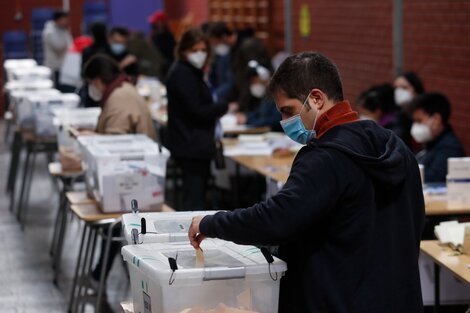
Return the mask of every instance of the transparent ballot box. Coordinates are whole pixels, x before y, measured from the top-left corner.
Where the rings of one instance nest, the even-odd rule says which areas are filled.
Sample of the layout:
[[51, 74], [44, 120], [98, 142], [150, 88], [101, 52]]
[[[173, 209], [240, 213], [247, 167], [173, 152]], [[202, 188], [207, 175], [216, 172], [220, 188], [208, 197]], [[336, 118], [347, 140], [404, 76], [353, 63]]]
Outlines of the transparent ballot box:
[[189, 243], [160, 243], [123, 246], [122, 254], [129, 267], [134, 307], [134, 312], [168, 313], [205, 312], [245, 312], [276, 313], [278, 309], [280, 279], [287, 269], [286, 263], [252, 246], [243, 246], [219, 240], [209, 239], [202, 242], [201, 249], [197, 253]]
[[84, 156], [83, 167], [85, 171], [85, 180], [88, 193], [100, 203], [103, 212], [130, 212], [130, 203], [132, 199], [139, 199], [142, 211], [160, 211], [164, 201], [164, 191], [166, 172], [166, 164], [170, 154], [168, 150], [160, 146], [144, 135], [110, 136], [89, 136], [94, 138], [79, 137], [78, 141], [82, 147]]
[[[189, 242], [188, 234], [189, 228], [193, 217], [200, 215], [211, 215], [216, 213], [219, 211], [189, 211], [187, 212], [166, 212], [138, 213], [127, 213], [122, 216], [122, 225], [124, 235], [128, 244], [142, 244], [155, 243], [178, 242]], [[143, 233], [142, 222], [144, 222], [145, 234]]]
[[22, 106], [22, 114], [18, 115], [18, 121], [23, 124], [27, 124], [31, 121], [36, 135], [47, 137], [56, 137], [56, 128], [54, 125], [54, 117], [53, 110], [59, 108], [77, 108], [80, 102], [80, 98], [77, 94], [71, 93], [66, 93], [62, 94], [45, 96], [47, 95], [28, 95]]
[[52, 110], [53, 112], [54, 118], [53, 122], [56, 128], [60, 162], [64, 171], [81, 170], [81, 163], [83, 159], [82, 152], [76, 137], [71, 134], [71, 129], [84, 130], [95, 130], [101, 110], [100, 108], [56, 108]]

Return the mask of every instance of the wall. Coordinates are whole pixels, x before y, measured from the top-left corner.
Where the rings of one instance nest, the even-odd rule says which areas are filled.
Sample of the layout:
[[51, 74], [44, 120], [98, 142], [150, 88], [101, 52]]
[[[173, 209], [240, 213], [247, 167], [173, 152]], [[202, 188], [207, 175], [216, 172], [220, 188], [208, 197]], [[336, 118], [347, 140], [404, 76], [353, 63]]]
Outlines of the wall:
[[173, 0], [165, 0], [164, 2], [165, 10], [170, 20], [181, 20], [189, 13], [193, 13], [193, 25], [198, 26], [203, 22], [207, 21], [208, 17], [209, 9], [209, 0], [181, 0], [177, 1]]
[[404, 54], [405, 68], [416, 71], [422, 78], [428, 91], [439, 91], [448, 96], [452, 104], [453, 113], [452, 122], [459, 138], [465, 143], [467, 153], [470, 153], [470, 114], [468, 98], [468, 91], [470, 87], [470, 1], [428, 0], [404, 0]]
[[[353, 102], [361, 91], [373, 84], [390, 81], [392, 77], [392, 0], [357, 0], [353, 1], [333, 0], [315, 0], [305, 1], [293, 0], [293, 11], [294, 51], [312, 50], [317, 51], [334, 60], [341, 72], [346, 97]], [[311, 18], [311, 35], [307, 37], [301, 37], [299, 26], [301, 4], [308, 4]]]
[[131, 0], [133, 1], [125, 0], [108, 0], [109, 6], [109, 18], [110, 16], [109, 25], [112, 26], [122, 26], [134, 31], [141, 31], [148, 32], [150, 29], [147, 19], [154, 11], [163, 9], [163, 0]]

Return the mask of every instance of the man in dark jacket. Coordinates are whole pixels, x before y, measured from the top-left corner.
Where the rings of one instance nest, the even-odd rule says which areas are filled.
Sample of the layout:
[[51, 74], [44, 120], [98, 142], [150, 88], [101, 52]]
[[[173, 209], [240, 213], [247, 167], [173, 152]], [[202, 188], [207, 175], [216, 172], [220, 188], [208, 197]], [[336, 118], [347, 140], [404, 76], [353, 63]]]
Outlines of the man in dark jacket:
[[289, 137], [307, 145], [300, 150], [294, 161], [288, 181], [278, 193], [266, 201], [247, 208], [193, 219], [188, 236], [196, 249], [205, 237], [216, 237], [242, 244], [279, 245], [279, 257], [287, 261], [288, 271], [281, 284], [279, 312], [284, 313], [390, 313], [422, 313], [422, 301], [418, 265], [419, 246], [424, 216], [424, 203], [418, 167], [414, 156], [396, 135], [370, 121], [358, 121], [357, 114], [351, 110], [349, 102], [343, 100], [342, 85], [336, 66], [322, 55], [307, 52], [289, 57], [274, 75], [270, 87], [283, 118], [281, 124]]
[[447, 159], [453, 157], [464, 157], [465, 153], [462, 145], [454, 133], [449, 121], [451, 110], [450, 102], [445, 96], [437, 93], [428, 93], [416, 97], [412, 102], [414, 123], [411, 130], [412, 137], [419, 143], [424, 144], [424, 150], [420, 151], [417, 155], [418, 162], [424, 165], [426, 183], [437, 183], [446, 181], [447, 169]]

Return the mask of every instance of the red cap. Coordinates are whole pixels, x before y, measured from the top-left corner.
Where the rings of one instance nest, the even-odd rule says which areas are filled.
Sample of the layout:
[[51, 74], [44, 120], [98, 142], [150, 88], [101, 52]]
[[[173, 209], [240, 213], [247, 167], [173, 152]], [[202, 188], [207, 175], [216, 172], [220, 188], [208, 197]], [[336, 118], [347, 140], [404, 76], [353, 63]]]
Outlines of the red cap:
[[76, 52], [82, 53], [84, 49], [85, 49], [93, 43], [93, 39], [91, 37], [87, 36], [80, 36], [76, 38], [75, 38], [73, 42], [73, 44], [70, 50]]
[[166, 20], [166, 14], [162, 11], [158, 10], [160, 11], [155, 11], [152, 15], [147, 18], [149, 19], [147, 19], [150, 24], [153, 24], [157, 22], [162, 22]]

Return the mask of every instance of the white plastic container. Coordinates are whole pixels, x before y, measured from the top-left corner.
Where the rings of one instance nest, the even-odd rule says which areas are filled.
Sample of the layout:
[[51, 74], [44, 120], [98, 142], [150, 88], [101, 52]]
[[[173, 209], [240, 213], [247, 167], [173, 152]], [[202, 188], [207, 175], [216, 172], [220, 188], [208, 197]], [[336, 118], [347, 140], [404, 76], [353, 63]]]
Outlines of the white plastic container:
[[[219, 211], [191, 211], [189, 212], [166, 212], [140, 213], [130, 213], [122, 215], [122, 225], [125, 238], [128, 244], [135, 244], [132, 235], [132, 230], [136, 229], [139, 235], [138, 238], [138, 244], [158, 243], [177, 242], [189, 242], [188, 234], [189, 228], [193, 217], [200, 215], [211, 215], [216, 213]], [[143, 217], [146, 222], [146, 234], [141, 234], [141, 223]]]
[[52, 73], [51, 69], [45, 66], [34, 66], [36, 67], [24, 68], [14, 68], [9, 71], [9, 80], [22, 81], [29, 82], [38, 80], [51, 79], [52, 77]]
[[[123, 257], [129, 266], [134, 307], [134, 313], [179, 313], [192, 308], [199, 308], [204, 312], [214, 309], [222, 304], [232, 308], [245, 309], [241, 312], [277, 313], [278, 307], [280, 280], [287, 268], [286, 263], [276, 258], [270, 266], [258, 248], [251, 246], [241, 246], [233, 243], [217, 240], [206, 240], [201, 243], [204, 254], [204, 264], [197, 263], [195, 249], [187, 243], [183, 244], [179, 243], [132, 245], [125, 246], [122, 250]], [[170, 269], [169, 258], [175, 259], [178, 267], [174, 272]]]
[[65, 93], [58, 95], [53, 95], [48, 97], [35, 95], [27, 97], [27, 104], [31, 105], [33, 113], [34, 127], [35, 132], [37, 136], [51, 137], [56, 136], [56, 128], [54, 125], [54, 117], [53, 110], [57, 108], [77, 108], [80, 103], [80, 98], [77, 94], [71, 93]]
[[448, 202], [450, 206], [470, 205], [470, 157], [464, 157], [462, 158], [448, 158], [447, 191]]
[[168, 150], [158, 145], [149, 138], [143, 135], [129, 135], [125, 137], [121, 136], [92, 136], [96, 138], [79, 137], [79, 141], [84, 149], [84, 161], [85, 179], [89, 195], [95, 198], [101, 205], [103, 212], [130, 212], [130, 200], [139, 199], [142, 211], [158, 211], [164, 203], [164, 190], [166, 171], [166, 164], [170, 154]]
[[54, 123], [57, 133], [57, 140], [59, 152], [59, 158], [63, 171], [72, 170], [70, 171], [81, 170], [81, 164], [83, 160], [82, 150], [81, 150], [76, 138], [71, 135], [70, 130], [72, 127], [80, 130], [95, 130], [101, 110], [100, 108], [76, 108], [72, 109], [60, 108], [56, 108], [52, 110], [54, 115]]
[[33, 59], [9, 59], [4, 61], [4, 67], [5, 71], [7, 74], [7, 80], [12, 80], [11, 73], [13, 70], [21, 68], [32, 68], [37, 66], [37, 62]]
[[55, 89], [50, 89], [47, 88], [43, 89], [35, 89], [31, 90], [17, 89], [10, 91], [10, 109], [15, 113], [17, 123], [23, 127], [28, 127], [33, 128], [34, 119], [33, 118], [33, 108], [31, 103], [25, 103], [28, 96], [33, 96], [46, 97], [57, 96], [61, 94], [59, 90]]
[[20, 81], [10, 81], [5, 84], [4, 90], [7, 92], [11, 92], [17, 90], [21, 90], [32, 91], [37, 90], [52, 89], [54, 85], [53, 81], [49, 79], [45, 79], [47, 80], [39, 80], [30, 82]]

